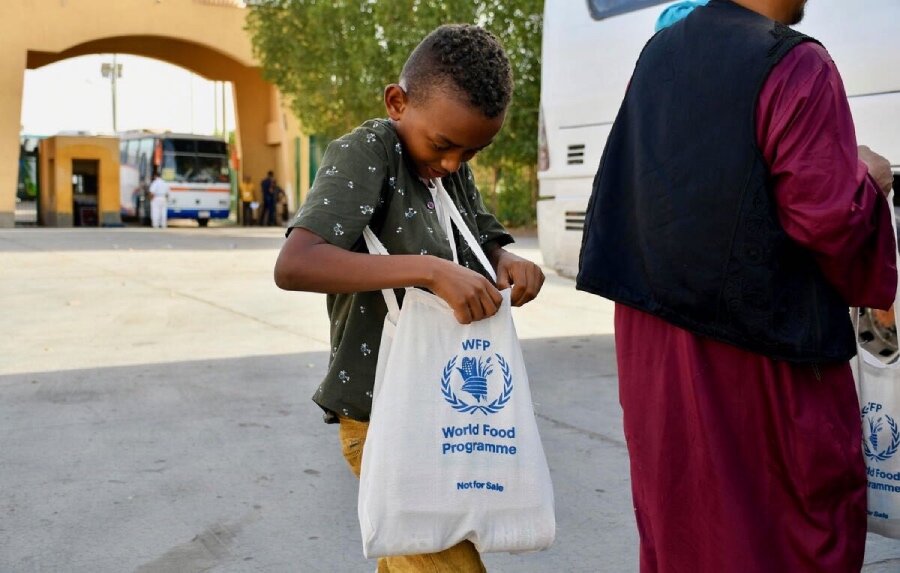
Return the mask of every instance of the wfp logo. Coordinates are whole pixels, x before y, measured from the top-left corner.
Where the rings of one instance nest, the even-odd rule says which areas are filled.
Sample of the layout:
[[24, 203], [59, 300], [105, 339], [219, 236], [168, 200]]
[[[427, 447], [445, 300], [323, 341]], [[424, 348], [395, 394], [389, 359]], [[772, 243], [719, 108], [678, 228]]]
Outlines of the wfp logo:
[[[891, 458], [900, 448], [900, 429], [894, 418], [885, 414], [881, 414], [882, 404], [871, 402], [862, 407], [862, 415], [864, 422], [864, 431], [865, 435], [863, 439], [864, 454], [867, 458], [877, 461], [885, 461]], [[890, 443], [885, 445], [889, 437]]]
[[[441, 392], [446, 402], [458, 412], [473, 414], [477, 412], [487, 415], [499, 412], [509, 401], [513, 388], [513, 383], [508, 362], [499, 354], [482, 353], [475, 356], [463, 356], [457, 367], [460, 355], [453, 356], [446, 364], [441, 379]], [[486, 351], [491, 345], [490, 341], [481, 339], [471, 339], [462, 342], [463, 351], [479, 349]], [[498, 396], [491, 402], [488, 397], [498, 390], [496, 376], [492, 377], [495, 371], [494, 358], [502, 376], [503, 384]], [[458, 388], [464, 399], [454, 391], [454, 381]]]

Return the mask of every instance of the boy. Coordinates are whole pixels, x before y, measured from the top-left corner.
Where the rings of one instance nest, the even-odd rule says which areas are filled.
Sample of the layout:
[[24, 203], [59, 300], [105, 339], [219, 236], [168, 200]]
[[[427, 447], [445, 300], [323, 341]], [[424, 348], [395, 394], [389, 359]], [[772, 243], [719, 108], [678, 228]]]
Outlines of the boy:
[[[358, 477], [368, 422], [381, 330], [386, 311], [380, 288], [426, 287], [449, 304], [459, 322], [465, 324], [495, 315], [502, 300], [498, 290], [512, 286], [511, 301], [517, 307], [535, 298], [545, 279], [539, 267], [502, 249], [513, 240], [486, 210], [466, 162], [490, 144], [501, 128], [513, 89], [509, 62], [498, 40], [483, 29], [469, 25], [453, 25], [437, 28], [415, 48], [402, 70], [399, 83], [387, 86], [383, 95], [389, 120], [372, 120], [330, 144], [306, 203], [292, 222], [275, 268], [275, 282], [280, 288], [328, 293], [327, 305], [331, 323], [332, 357], [327, 375], [312, 399], [324, 409], [326, 422], [339, 422], [344, 456]], [[474, 545], [466, 541], [440, 553], [379, 559], [378, 571], [485, 571]], [[492, 284], [463, 240], [441, 222], [446, 220], [435, 197], [433, 180], [439, 178], [498, 273], [497, 285]], [[362, 239], [362, 230], [369, 224], [392, 256], [369, 255]], [[455, 241], [459, 264], [453, 263], [450, 241]]]

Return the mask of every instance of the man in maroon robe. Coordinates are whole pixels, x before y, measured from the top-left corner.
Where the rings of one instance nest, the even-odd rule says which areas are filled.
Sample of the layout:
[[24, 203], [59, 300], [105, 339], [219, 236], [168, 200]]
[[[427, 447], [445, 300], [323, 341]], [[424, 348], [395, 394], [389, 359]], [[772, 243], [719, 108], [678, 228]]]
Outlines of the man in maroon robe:
[[[672, 319], [679, 313], [654, 312], [665, 305], [641, 305], [614, 288], [593, 287], [607, 283], [588, 281], [594, 275], [615, 273], [587, 268], [589, 253], [583, 249], [579, 287], [617, 300], [615, 322], [621, 405], [630, 459], [634, 508], [641, 541], [641, 573], [707, 572], [788, 573], [846, 573], [861, 570], [866, 536], [866, 474], [861, 448], [861, 421], [852, 376], [847, 360], [818, 360], [813, 353], [792, 359], [776, 352], [768, 355], [697, 321]], [[753, 128], [777, 222], [789, 239], [809, 254], [817, 269], [846, 305], [886, 308], [892, 304], [897, 285], [896, 248], [886, 196], [891, 186], [890, 163], [866, 148], [857, 148], [850, 110], [839, 73], [825, 48], [812, 41], [801, 41], [772, 66], [757, 96]], [[806, 0], [734, 0], [734, 4], [777, 22], [771, 29], [790, 37], [780, 26], [798, 23]], [[719, 166], [711, 163], [686, 179], [700, 181]], [[726, 2], [712, 0], [708, 9], [723, 9]], [[596, 249], [616, 249], [609, 240]], [[586, 230], [585, 249], [592, 238]]]

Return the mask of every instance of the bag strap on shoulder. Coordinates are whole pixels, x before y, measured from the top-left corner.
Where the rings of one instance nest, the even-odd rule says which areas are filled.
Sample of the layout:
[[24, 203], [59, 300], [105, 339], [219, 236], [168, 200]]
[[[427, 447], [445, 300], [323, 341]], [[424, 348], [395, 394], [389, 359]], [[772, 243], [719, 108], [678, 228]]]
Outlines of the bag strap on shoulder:
[[461, 235], [484, 269], [496, 284], [497, 277], [494, 270], [487, 258], [481, 246], [463, 219], [456, 206], [449, 194], [443, 186], [440, 179], [435, 180], [438, 191], [438, 198], [442, 201], [445, 211], [449, 214], [452, 221]]
[[[497, 278], [494, 270], [487, 258], [481, 246], [463, 219], [456, 206], [439, 179], [434, 179], [437, 189], [437, 198], [441, 203], [445, 213], [449, 214], [450, 220], [457, 229], [462, 237], [490, 277], [496, 282]], [[370, 227], [366, 226], [363, 232], [363, 237], [370, 254], [385, 255], [390, 254]], [[393, 289], [382, 289], [382, 293], [387, 307], [389, 321], [396, 325], [399, 316], [400, 308], [396, 294]], [[453, 242], [452, 234], [448, 239]]]

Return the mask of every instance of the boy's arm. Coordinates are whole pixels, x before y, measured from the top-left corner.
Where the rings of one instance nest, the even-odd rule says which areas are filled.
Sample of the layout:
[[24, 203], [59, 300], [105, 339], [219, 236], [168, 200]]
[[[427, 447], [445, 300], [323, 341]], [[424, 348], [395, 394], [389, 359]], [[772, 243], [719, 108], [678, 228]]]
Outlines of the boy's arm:
[[353, 252], [332, 244], [311, 231], [299, 226], [290, 233], [277, 259], [274, 272], [276, 285], [281, 289], [329, 293], [345, 293], [375, 291], [388, 288], [425, 287], [447, 302], [459, 323], [466, 324], [494, 315], [502, 302], [502, 297], [494, 286], [483, 276], [451, 261], [428, 255], [398, 255], [384, 256]]
[[512, 306], [521, 306], [534, 299], [542, 288], [545, 277], [540, 267], [528, 260], [518, 256], [506, 250], [493, 241], [484, 245], [484, 249], [489, 261], [495, 269], [497, 276], [497, 287], [501, 290], [512, 286], [511, 299]]

